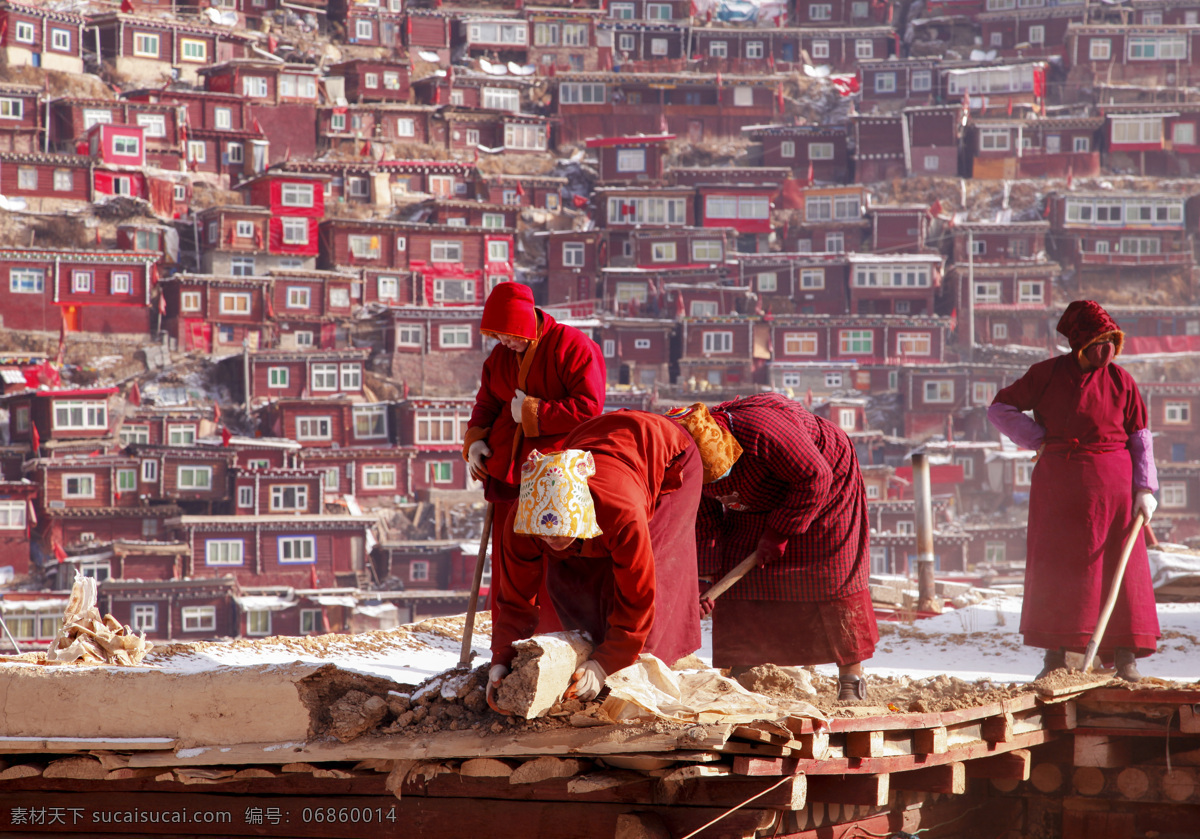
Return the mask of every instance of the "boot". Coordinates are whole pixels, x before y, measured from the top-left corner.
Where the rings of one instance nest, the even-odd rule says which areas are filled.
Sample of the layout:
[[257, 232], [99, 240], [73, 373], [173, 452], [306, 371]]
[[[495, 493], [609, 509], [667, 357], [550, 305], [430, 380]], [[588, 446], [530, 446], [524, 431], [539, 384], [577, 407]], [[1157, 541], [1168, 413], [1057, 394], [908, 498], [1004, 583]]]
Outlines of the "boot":
[[1121, 679], [1126, 681], [1133, 682], [1139, 681], [1142, 677], [1136, 666], [1136, 660], [1134, 651], [1130, 648], [1118, 647], [1115, 651], [1115, 664], [1116, 676]]
[[865, 700], [867, 696], [867, 686], [865, 677], [851, 674], [845, 674], [838, 677], [839, 692], [838, 701], [859, 700]]
[[1044, 678], [1054, 671], [1060, 669], [1064, 669], [1066, 666], [1065, 648], [1058, 648], [1056, 649], [1046, 649], [1044, 656], [1044, 665], [1042, 669], [1035, 678], [1035, 681]]

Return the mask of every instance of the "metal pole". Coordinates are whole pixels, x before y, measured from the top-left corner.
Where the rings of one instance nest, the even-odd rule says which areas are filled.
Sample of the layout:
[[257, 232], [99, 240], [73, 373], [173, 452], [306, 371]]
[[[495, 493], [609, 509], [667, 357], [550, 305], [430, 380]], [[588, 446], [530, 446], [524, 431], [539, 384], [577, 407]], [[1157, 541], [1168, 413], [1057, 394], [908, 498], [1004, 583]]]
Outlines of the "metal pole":
[[935, 595], [932, 499], [930, 484], [930, 472], [927, 457], [924, 452], [916, 452], [912, 454], [913, 476], [914, 513], [917, 547], [918, 611], [940, 613], [942, 608]]
[[969, 249], [968, 260], [968, 285], [966, 303], [966, 319], [967, 323], [966, 330], [966, 354], [968, 362], [973, 361], [975, 338], [974, 306], [975, 300], [974, 273], [974, 238], [973, 231], [968, 231], [968, 245]]

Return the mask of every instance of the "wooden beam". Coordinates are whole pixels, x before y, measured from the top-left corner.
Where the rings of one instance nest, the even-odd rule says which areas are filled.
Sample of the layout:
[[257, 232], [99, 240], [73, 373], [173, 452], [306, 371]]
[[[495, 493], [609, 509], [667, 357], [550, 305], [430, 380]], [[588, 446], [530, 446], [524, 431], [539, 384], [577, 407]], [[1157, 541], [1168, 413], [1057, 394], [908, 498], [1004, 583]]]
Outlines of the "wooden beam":
[[959, 795], [966, 792], [966, 768], [964, 763], [956, 762], [928, 768], [890, 774], [890, 785], [892, 789], [941, 793]]
[[991, 779], [999, 779], [1025, 781], [1029, 779], [1031, 767], [1031, 752], [1027, 749], [1018, 749], [1002, 754], [970, 761], [965, 764], [967, 776], [972, 778]]
[[1047, 706], [1043, 710], [1043, 715], [1046, 727], [1052, 730], [1071, 730], [1077, 727], [1077, 704], [1071, 700]]
[[865, 804], [875, 806], [887, 805], [890, 787], [890, 774], [871, 774], [869, 775], [833, 775], [811, 776], [808, 780], [808, 798], [810, 802], [818, 801], [828, 803], [855, 804]]
[[1200, 704], [1185, 705], [1179, 706], [1180, 722], [1180, 729], [1182, 733], [1200, 734]]
[[882, 757], [884, 753], [884, 734], [882, 730], [875, 730], [871, 731], [859, 731], [847, 732], [845, 736], [845, 753], [847, 757], [865, 758], [872, 757]]
[[946, 726], [937, 726], [932, 728], [913, 731], [913, 751], [917, 754], [942, 754], [948, 752], [948, 734]]
[[1008, 742], [1012, 740], [1014, 732], [1014, 718], [1013, 714], [1007, 712], [984, 720], [982, 726], [982, 738], [989, 743]]

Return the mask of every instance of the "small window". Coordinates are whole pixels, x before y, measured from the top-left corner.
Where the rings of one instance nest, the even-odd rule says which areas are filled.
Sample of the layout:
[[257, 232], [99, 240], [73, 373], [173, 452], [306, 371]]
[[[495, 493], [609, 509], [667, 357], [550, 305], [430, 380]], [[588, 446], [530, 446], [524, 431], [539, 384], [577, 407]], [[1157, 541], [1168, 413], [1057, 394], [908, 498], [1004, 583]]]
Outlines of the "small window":
[[810, 143], [808, 147], [808, 156], [810, 160], [830, 160], [834, 159], [834, 143]]
[[253, 508], [254, 490], [252, 486], [238, 486], [237, 503], [239, 508]]
[[196, 425], [192, 424], [171, 424], [167, 426], [168, 436], [168, 446], [190, 446], [194, 445], [196, 438]]
[[216, 628], [216, 606], [188, 606], [181, 608], [180, 613], [183, 632], [213, 632]]
[[145, 57], [158, 58], [160, 49], [160, 39], [158, 34], [135, 32], [133, 38], [133, 55], [141, 57]]
[[286, 367], [270, 367], [268, 370], [268, 387], [273, 388], [287, 388], [290, 384], [290, 370]]
[[75, 293], [91, 293], [94, 287], [93, 283], [94, 275], [92, 271], [81, 271], [77, 270], [72, 272], [72, 291]]
[[158, 462], [154, 460], [145, 460], [141, 462], [141, 478], [143, 483], [153, 483], [158, 481]]
[[276, 485], [271, 487], [270, 506], [271, 511], [302, 511], [308, 508], [309, 488], [305, 485]]
[[218, 107], [213, 110], [214, 116], [214, 127], [219, 130], [228, 130], [232, 128], [232, 109], [225, 107]]
[[332, 420], [328, 417], [299, 417], [296, 422], [297, 434], [297, 439], [301, 441], [310, 440], [332, 440]]
[[212, 488], [213, 467], [209, 466], [180, 466], [177, 470], [177, 487], [181, 490], [208, 490]]
[[714, 332], [703, 332], [703, 351], [706, 353], [719, 353], [723, 354], [732, 353], [733, 349], [733, 333], [729, 331]]
[[271, 622], [272, 614], [270, 610], [264, 609], [253, 609], [245, 611], [246, 621], [246, 632], [247, 636], [266, 636], [271, 634]]
[[93, 474], [65, 474], [62, 479], [63, 483], [63, 494], [65, 498], [89, 499], [95, 497], [95, 479]]
[[1190, 424], [1190, 402], [1184, 401], [1166, 401], [1164, 409], [1164, 423], [1169, 424]]
[[950, 403], [954, 401], [954, 384], [953, 380], [928, 380], [924, 382], [924, 401], [927, 403]]
[[51, 30], [51, 48], [58, 51], [71, 51], [71, 32], [68, 30], [55, 28]]
[[179, 43], [180, 53], [181, 60], [192, 62], [205, 62], [208, 58], [208, 46], [206, 41], [196, 39], [182, 38]]
[[1089, 58], [1094, 61], [1109, 60], [1111, 57], [1111, 39], [1092, 38], [1089, 47]]
[[1187, 483], [1180, 481], [1164, 481], [1161, 485], [1160, 496], [1163, 508], [1175, 509], [1186, 508], [1188, 503], [1187, 498]]
[[286, 308], [308, 309], [310, 307], [311, 289], [308, 287], [287, 287]]
[[181, 310], [185, 312], [197, 312], [201, 310], [201, 293], [198, 291], [185, 291], [181, 293]]

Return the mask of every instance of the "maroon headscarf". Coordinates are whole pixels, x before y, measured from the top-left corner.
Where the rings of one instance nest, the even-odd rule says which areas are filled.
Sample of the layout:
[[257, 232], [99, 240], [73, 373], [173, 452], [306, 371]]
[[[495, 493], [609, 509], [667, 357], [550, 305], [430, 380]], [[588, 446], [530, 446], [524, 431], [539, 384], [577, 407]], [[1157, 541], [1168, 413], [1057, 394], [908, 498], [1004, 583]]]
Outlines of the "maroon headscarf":
[[1119, 355], [1123, 347], [1124, 334], [1113, 319], [1097, 302], [1089, 300], [1077, 300], [1069, 304], [1059, 321], [1056, 330], [1067, 338], [1071, 349], [1078, 354], [1090, 345], [1110, 339], [1115, 345], [1115, 354]]
[[507, 335], [531, 341], [537, 340], [537, 321], [532, 290], [527, 286], [518, 282], [502, 282], [495, 287], [486, 300], [481, 321], [481, 331], [495, 335]]

